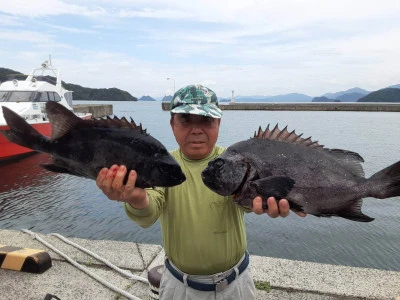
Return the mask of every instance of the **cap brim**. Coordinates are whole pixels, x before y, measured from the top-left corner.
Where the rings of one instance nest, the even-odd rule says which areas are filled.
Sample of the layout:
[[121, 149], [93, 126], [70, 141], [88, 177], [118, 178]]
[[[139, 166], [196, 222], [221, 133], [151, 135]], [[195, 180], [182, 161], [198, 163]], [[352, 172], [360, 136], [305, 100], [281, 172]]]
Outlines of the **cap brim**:
[[180, 113], [191, 114], [209, 117], [216, 118], [218, 119], [222, 117], [222, 112], [220, 108], [213, 104], [204, 104], [200, 105], [196, 104], [183, 104], [185, 105], [180, 105], [176, 107], [171, 110], [171, 113]]

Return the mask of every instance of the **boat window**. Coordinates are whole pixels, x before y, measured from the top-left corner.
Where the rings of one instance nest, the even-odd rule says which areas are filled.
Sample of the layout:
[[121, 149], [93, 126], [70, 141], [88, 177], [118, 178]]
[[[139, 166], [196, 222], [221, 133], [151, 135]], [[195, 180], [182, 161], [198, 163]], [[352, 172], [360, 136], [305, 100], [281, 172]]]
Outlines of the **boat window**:
[[41, 92], [40, 98], [39, 101], [41, 102], [56, 101], [60, 101], [61, 99], [57, 92]]
[[38, 101], [41, 102], [45, 102], [49, 101], [47, 92], [40, 92], [40, 97]]
[[54, 96], [54, 100], [58, 102], [59, 101], [61, 101], [61, 98], [58, 93], [54, 92], [53, 91]]
[[22, 91], [14, 92], [16, 91], [12, 92], [7, 92], [7, 94], [4, 99], [4, 100], [1, 101], [10, 102], [31, 102], [34, 100], [35, 92], [27, 91]]
[[6, 100], [7, 98], [9, 93], [7, 92], [1, 92], [0, 90], [0, 102], [4, 102], [8, 101]]
[[54, 93], [50, 92], [47, 92], [48, 96], [50, 101], [55, 101], [54, 97]]
[[61, 99], [57, 92], [43, 92], [21, 91], [14, 91], [12, 92], [0, 92], [0, 102], [41, 102], [56, 101], [60, 101]]

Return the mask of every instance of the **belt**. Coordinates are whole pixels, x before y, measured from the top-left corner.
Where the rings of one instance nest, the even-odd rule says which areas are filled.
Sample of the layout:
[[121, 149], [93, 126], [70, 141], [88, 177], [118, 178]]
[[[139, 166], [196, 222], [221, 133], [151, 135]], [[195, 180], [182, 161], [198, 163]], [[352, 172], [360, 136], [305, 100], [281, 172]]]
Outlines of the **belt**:
[[[231, 274], [222, 279], [215, 283], [211, 284], [197, 282], [189, 279], [186, 280], [187, 285], [192, 288], [201, 291], [221, 291], [225, 289], [229, 284], [235, 280], [237, 276], [244, 272], [249, 264], [249, 255], [246, 250], [245, 257], [242, 262], [238, 267], [238, 275], [233, 269]], [[165, 261], [165, 266], [174, 277], [183, 283], [184, 283], [184, 274], [183, 274], [170, 265], [168, 258]]]

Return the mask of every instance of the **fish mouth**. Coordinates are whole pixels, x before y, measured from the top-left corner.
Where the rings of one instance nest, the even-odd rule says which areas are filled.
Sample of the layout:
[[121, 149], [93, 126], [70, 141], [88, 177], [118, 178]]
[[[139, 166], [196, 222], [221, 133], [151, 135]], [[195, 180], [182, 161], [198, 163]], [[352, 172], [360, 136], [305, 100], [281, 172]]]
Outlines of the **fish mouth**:
[[235, 197], [241, 192], [247, 181], [249, 177], [250, 173], [250, 169], [251, 167], [249, 163], [248, 162], [244, 162], [246, 163], [246, 171], [241, 183], [240, 184], [238, 187], [232, 194]]

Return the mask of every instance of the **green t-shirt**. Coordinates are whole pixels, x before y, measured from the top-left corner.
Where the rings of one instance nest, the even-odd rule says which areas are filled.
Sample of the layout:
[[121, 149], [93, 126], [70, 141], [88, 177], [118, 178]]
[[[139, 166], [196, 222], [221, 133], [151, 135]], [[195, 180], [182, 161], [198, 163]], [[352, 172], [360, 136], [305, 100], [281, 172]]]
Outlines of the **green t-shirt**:
[[201, 173], [210, 161], [226, 150], [222, 147], [216, 146], [207, 158], [200, 160], [191, 160], [185, 157], [179, 149], [172, 151], [172, 156], [177, 160], [186, 176], [186, 181], [180, 185], [169, 188], [147, 189], [150, 200], [150, 206], [144, 209], [135, 209], [125, 202], [125, 209], [129, 217], [142, 227], [149, 227], [160, 217], [164, 248], [167, 256], [179, 269], [188, 274], [201, 275], [207, 275], [225, 271], [234, 266], [243, 255], [246, 249], [246, 239], [243, 209], [233, 203], [231, 197], [220, 196], [206, 187], [201, 178]]

